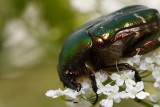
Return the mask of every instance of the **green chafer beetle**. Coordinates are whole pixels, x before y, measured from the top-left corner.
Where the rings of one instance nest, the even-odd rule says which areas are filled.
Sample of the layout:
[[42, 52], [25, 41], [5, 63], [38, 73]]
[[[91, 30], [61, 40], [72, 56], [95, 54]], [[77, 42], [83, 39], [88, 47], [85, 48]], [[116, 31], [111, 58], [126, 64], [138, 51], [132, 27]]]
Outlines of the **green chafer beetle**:
[[[149, 8], [145, 6], [135, 5], [136, 6], [131, 6], [123, 8], [110, 14], [96, 19], [86, 24], [79, 28], [68, 36], [64, 43], [59, 55], [59, 63], [57, 68], [60, 79], [62, 81], [63, 85], [75, 90], [79, 91], [81, 88], [81, 84], [77, 82], [77, 78], [81, 75], [87, 75], [91, 81], [93, 91], [96, 93], [96, 99], [93, 103], [94, 105], [97, 101], [98, 97], [97, 88], [94, 72], [101, 70], [116, 72], [117, 71], [116, 66], [121, 70], [129, 69], [135, 71], [135, 81], [141, 81], [141, 77], [138, 74], [137, 70], [132, 66], [126, 63], [116, 64], [116, 60], [117, 61], [124, 57], [133, 56], [138, 53], [139, 54], [143, 54], [148, 52], [160, 46], [160, 42], [157, 40], [160, 36], [160, 16], [157, 10]], [[93, 68], [92, 70], [85, 65], [87, 61]]]

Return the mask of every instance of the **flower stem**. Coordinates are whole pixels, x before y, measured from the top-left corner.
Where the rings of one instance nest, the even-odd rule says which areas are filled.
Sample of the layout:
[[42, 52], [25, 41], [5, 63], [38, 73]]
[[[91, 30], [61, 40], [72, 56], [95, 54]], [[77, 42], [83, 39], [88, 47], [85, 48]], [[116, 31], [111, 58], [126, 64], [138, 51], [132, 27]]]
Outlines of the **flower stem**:
[[152, 74], [148, 74], [144, 76], [141, 76], [141, 78], [145, 78], [151, 75]]
[[146, 80], [141, 80], [144, 82], [150, 83], [154, 83], [156, 81]]
[[140, 100], [139, 102], [136, 98], [135, 101], [145, 106], [146, 107], [153, 107], [153, 104], [152, 104], [145, 100]]
[[142, 71], [138, 74], [140, 75], [145, 73], [149, 70], [145, 70], [143, 71]]

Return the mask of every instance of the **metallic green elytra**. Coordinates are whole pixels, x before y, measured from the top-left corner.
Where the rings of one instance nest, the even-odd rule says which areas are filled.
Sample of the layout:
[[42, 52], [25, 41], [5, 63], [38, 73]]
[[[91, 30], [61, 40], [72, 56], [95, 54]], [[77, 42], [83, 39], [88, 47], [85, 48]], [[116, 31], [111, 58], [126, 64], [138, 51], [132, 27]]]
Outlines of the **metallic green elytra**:
[[[82, 31], [80, 30], [76, 32], [73, 32], [71, 35], [73, 36], [68, 36], [68, 37], [64, 43], [63, 47], [62, 48], [63, 51], [60, 52], [60, 56], [61, 56], [59, 59], [59, 64], [60, 66], [64, 66], [68, 65], [68, 67], [73, 65], [70, 65], [72, 64], [68, 62], [75, 62], [77, 61], [75, 60], [79, 61], [82, 56], [81, 55], [81, 54], [85, 54], [83, 53], [92, 46], [92, 40], [88, 34], [87, 35], [86, 31]], [[80, 56], [76, 56], [76, 55], [80, 55]], [[67, 64], [69, 63], [69, 65]], [[69, 50], [71, 51], [68, 51]]]
[[86, 24], [79, 28], [68, 36], [65, 41], [59, 55], [58, 73], [61, 81], [62, 81], [63, 85], [75, 90], [79, 91], [81, 88], [81, 84], [76, 79], [82, 75], [88, 76], [91, 81], [93, 91], [96, 93], [96, 100], [92, 103], [95, 104], [98, 98], [97, 91], [97, 87], [94, 73], [100, 70], [115, 72], [117, 71], [116, 66], [121, 70], [129, 69], [135, 71], [135, 81], [141, 81], [141, 77], [138, 74], [137, 70], [132, 66], [126, 63], [117, 64], [115, 63], [124, 57], [133, 56], [138, 53], [139, 54], [143, 54], [148, 52], [159, 47], [160, 43], [158, 39], [160, 36], [160, 15], [156, 9], [149, 8], [145, 6], [137, 5], [126, 7], [107, 15], [98, 18]]

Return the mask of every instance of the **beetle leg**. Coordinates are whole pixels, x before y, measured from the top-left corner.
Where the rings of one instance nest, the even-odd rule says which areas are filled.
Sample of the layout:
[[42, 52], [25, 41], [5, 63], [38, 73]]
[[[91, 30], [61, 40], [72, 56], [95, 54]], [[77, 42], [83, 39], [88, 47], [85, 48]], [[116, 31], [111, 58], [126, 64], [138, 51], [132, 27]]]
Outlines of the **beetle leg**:
[[81, 89], [81, 84], [77, 82], [75, 76], [74, 76], [72, 81], [72, 85], [73, 83], [76, 88], [76, 89], [78, 93]]
[[137, 82], [141, 81], [141, 77], [139, 75], [138, 71], [132, 66], [127, 63], [123, 63], [115, 65], [106, 66], [102, 68], [104, 70], [113, 72], [117, 72], [117, 66], [120, 71], [125, 70], [130, 70], [135, 71], [135, 77], [134, 75], [136, 82]]
[[92, 104], [96, 104], [97, 100], [98, 102], [98, 97], [97, 90], [97, 88], [98, 90], [97, 85], [94, 73], [90, 70], [91, 69], [86, 68], [86, 73], [89, 77], [91, 81], [93, 91], [94, 91], [96, 95], [96, 99], [95, 100]]
[[[71, 89], [76, 89], [78, 93], [81, 89], [81, 84], [76, 81], [76, 76], [74, 72], [72, 72], [66, 71], [67, 75], [67, 76], [69, 80], [69, 81], [76, 87]], [[68, 87], [70, 88], [72, 88], [68, 86], [63, 83], [63, 85]]]
[[72, 77], [71, 83], [76, 87], [77, 92], [79, 92], [81, 89], [81, 84], [76, 81], [76, 77], [74, 77], [76, 76]]
[[81, 84], [79, 83], [77, 83], [78, 87], [77, 85], [77, 91], [79, 92], [81, 89]]
[[[139, 54], [143, 54], [148, 52], [159, 47], [160, 47], [160, 42], [157, 40], [152, 40], [148, 41], [145, 43], [141, 45], [141, 46], [130, 52], [129, 53], [129, 54], [124, 55], [126, 56], [133, 56], [137, 54], [138, 53]], [[128, 52], [127, 51], [127, 53], [128, 53]]]

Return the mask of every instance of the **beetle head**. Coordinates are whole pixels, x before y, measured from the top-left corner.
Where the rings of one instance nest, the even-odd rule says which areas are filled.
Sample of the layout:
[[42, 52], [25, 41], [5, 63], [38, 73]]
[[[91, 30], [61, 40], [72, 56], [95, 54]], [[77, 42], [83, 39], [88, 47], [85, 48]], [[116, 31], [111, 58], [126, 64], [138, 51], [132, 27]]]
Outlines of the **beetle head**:
[[70, 70], [63, 67], [58, 67], [60, 66], [57, 67], [59, 76], [61, 81], [62, 81], [63, 85], [75, 90], [80, 91], [81, 87], [81, 84], [77, 82], [76, 81], [76, 75]]
[[72, 89], [75, 89], [80, 90], [80, 84], [76, 82], [76, 76], [78, 76], [78, 73], [76, 72], [80, 71], [77, 69], [81, 67], [79, 66], [83, 64], [81, 63], [84, 63], [83, 58], [88, 50], [92, 45], [92, 41], [90, 37], [87, 33], [86, 31], [77, 31], [68, 36], [63, 45], [59, 55], [59, 59], [58, 72], [60, 79], [63, 83], [63, 85], [68, 87]]

